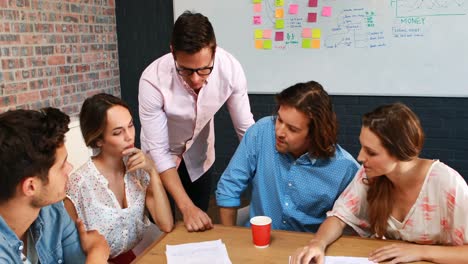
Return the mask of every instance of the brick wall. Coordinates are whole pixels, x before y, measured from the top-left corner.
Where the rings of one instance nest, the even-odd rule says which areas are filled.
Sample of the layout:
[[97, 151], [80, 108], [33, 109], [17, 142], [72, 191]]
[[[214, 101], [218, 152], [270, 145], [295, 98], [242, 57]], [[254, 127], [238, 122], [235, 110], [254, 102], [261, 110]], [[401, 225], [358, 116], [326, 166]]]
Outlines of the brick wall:
[[79, 111], [83, 100], [90, 95], [100, 92], [105, 92], [120, 96], [118, 53], [115, 16], [115, 0], [0, 0], [0, 112], [16, 108], [35, 109], [48, 106], [58, 107], [70, 115], [76, 115]]

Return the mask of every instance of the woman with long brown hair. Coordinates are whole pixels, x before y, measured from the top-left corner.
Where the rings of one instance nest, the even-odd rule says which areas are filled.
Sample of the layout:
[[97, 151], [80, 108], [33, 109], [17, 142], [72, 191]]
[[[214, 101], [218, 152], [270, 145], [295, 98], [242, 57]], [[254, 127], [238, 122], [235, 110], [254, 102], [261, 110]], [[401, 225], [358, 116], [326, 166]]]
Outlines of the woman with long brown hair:
[[[97, 153], [70, 176], [67, 188], [67, 198], [63, 202], [72, 219], [81, 218], [88, 229], [96, 229], [105, 237], [110, 247], [110, 257], [109, 262], [115, 264], [128, 264], [139, 254], [146, 245], [156, 238], [157, 228], [164, 232], [170, 232], [173, 227], [173, 219], [167, 195], [153, 161], [139, 149], [135, 147], [135, 128], [133, 124], [133, 119], [127, 104], [119, 98], [109, 94], [97, 94], [84, 100], [80, 115], [80, 127], [85, 143]], [[152, 217], [156, 225], [151, 223], [148, 216]]]
[[292, 259], [294, 263], [309, 263], [312, 259], [317, 263], [324, 263], [325, 248], [340, 237], [346, 225], [351, 226], [360, 236], [403, 240], [416, 243], [414, 244], [393, 244], [378, 249], [370, 254], [369, 260], [376, 262], [400, 263], [424, 260], [439, 263], [465, 263], [468, 250], [468, 188], [465, 180], [454, 170], [438, 160], [423, 159], [419, 157], [424, 141], [424, 135], [418, 118], [408, 107], [400, 103], [381, 106], [371, 112], [364, 115], [360, 136], [361, 150], [357, 159], [363, 164], [351, 183], [341, 195], [314, 237], [307, 246], [298, 249]]

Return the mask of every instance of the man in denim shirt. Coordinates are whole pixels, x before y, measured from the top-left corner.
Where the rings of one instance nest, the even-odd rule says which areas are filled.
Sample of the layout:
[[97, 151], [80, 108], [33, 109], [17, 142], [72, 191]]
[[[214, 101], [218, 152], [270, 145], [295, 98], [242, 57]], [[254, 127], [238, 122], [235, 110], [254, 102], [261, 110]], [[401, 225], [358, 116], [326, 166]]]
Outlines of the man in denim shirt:
[[78, 221], [78, 231], [65, 210], [62, 201], [65, 197], [65, 192], [69, 174], [72, 169], [71, 164], [67, 162], [67, 151], [64, 144], [64, 136], [68, 129], [69, 117], [58, 109], [46, 108], [40, 111], [28, 110], [9, 111], [0, 115], [0, 263], [39, 263], [43, 264], [56, 263], [107, 263], [109, 248], [104, 238], [96, 231], [86, 231], [82, 223]]

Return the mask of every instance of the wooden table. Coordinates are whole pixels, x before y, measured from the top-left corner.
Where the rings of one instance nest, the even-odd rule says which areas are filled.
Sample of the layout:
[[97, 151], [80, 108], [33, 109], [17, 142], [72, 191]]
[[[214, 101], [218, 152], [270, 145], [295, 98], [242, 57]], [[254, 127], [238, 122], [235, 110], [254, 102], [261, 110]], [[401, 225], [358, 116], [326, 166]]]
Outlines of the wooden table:
[[[251, 232], [250, 228], [240, 227], [231, 227], [220, 225], [215, 225], [214, 229], [203, 232], [187, 232], [182, 223], [178, 223], [175, 228], [171, 233], [165, 234], [157, 241], [153, 243], [150, 247], [133, 262], [140, 264], [167, 263], [165, 254], [166, 244], [172, 245], [221, 239], [226, 245], [229, 257], [233, 264], [242, 263], [242, 264], [255, 263], [279, 263], [284, 264], [288, 263], [289, 256], [294, 253], [296, 249], [307, 244], [307, 243], [314, 235], [310, 233], [292, 232], [288, 231], [272, 230], [270, 247], [263, 249], [255, 248], [252, 243]], [[405, 243], [400, 241], [386, 241], [356, 237], [344, 236], [327, 248], [326, 255], [333, 256], [344, 256], [367, 257], [371, 251], [387, 244], [392, 243]], [[429, 263], [427, 262], [416, 262], [419, 263]]]

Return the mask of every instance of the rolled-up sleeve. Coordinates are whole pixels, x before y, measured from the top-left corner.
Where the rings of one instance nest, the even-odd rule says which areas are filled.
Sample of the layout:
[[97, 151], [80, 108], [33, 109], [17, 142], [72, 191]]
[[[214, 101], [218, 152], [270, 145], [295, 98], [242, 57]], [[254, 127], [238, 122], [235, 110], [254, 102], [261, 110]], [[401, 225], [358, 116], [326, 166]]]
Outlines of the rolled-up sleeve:
[[257, 157], [255, 149], [256, 149], [256, 133], [255, 126], [252, 126], [247, 132], [245, 136], [240, 143], [228, 166], [222, 175], [217, 185], [216, 196], [217, 205], [223, 207], [237, 207], [241, 205], [241, 194], [245, 191], [256, 171]]

